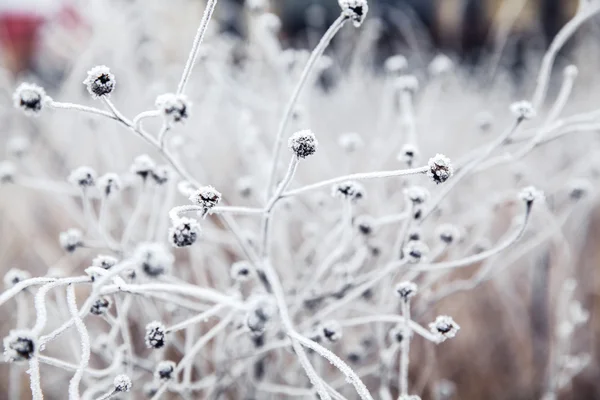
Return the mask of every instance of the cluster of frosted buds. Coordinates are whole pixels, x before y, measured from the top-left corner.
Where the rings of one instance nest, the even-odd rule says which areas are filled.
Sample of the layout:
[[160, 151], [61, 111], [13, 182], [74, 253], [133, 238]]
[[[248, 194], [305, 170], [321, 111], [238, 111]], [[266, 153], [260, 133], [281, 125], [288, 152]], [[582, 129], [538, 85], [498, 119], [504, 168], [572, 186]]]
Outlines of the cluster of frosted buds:
[[253, 335], [261, 335], [266, 330], [267, 324], [273, 317], [276, 313], [277, 309], [275, 303], [271, 298], [264, 296], [257, 296], [252, 302], [251, 308], [246, 316], [245, 324]]
[[183, 217], [176, 220], [169, 231], [169, 242], [175, 247], [183, 247], [192, 245], [197, 239], [201, 232], [199, 224], [197, 220]]
[[358, 133], [354, 132], [349, 132], [340, 135], [338, 139], [338, 143], [343, 150], [348, 153], [352, 153], [363, 147], [364, 143], [362, 137]]
[[90, 309], [90, 313], [94, 315], [100, 316], [106, 314], [110, 308], [112, 304], [112, 302], [110, 298], [104, 296], [95, 300]]
[[21, 83], [17, 88], [13, 96], [14, 105], [23, 111], [26, 115], [35, 116], [39, 115], [46, 103], [48, 103], [51, 99], [46, 94], [43, 88], [37, 85], [28, 83]]
[[71, 228], [64, 232], [61, 232], [59, 236], [59, 243], [67, 252], [72, 253], [78, 248], [83, 246], [83, 242], [82, 233], [79, 229]]
[[367, 0], [337, 0], [342, 10], [342, 14], [346, 17], [350, 19], [355, 27], [360, 27], [365, 19], [369, 9], [368, 5]]
[[402, 55], [399, 54], [388, 57], [384, 63], [384, 68], [386, 72], [392, 75], [400, 73], [403, 70], [407, 68], [408, 64], [407, 59]]
[[160, 361], [157, 365], [154, 372], [154, 376], [156, 380], [166, 382], [173, 380], [175, 378], [174, 373], [176, 366], [175, 362], [168, 360]]
[[174, 260], [173, 256], [162, 243], [140, 243], [135, 251], [134, 257], [137, 262], [139, 268], [149, 277], [154, 278], [167, 273], [171, 270]]
[[173, 94], [169, 93], [158, 96], [155, 102], [157, 109], [162, 112], [163, 116], [168, 122], [173, 123], [183, 122], [189, 117], [188, 112], [191, 106], [191, 104], [185, 95], [181, 94]]
[[12, 162], [8, 161], [3, 161], [1, 162], [0, 163], [0, 183], [10, 183], [14, 181], [14, 178], [17, 172], [17, 170], [15, 166]]
[[131, 172], [141, 177], [145, 181], [153, 172], [156, 167], [156, 164], [153, 159], [146, 154], [143, 154], [136, 157], [133, 162], [130, 168]]
[[592, 192], [593, 188], [591, 184], [588, 180], [582, 179], [576, 179], [569, 184], [569, 197], [575, 200], [579, 200], [587, 195]]
[[403, 250], [403, 254], [407, 259], [408, 263], [418, 263], [427, 256], [428, 252], [429, 254], [429, 249], [427, 245], [423, 242], [419, 240], [409, 240], [406, 244]]
[[531, 119], [535, 117], [536, 113], [531, 103], [527, 101], [519, 101], [511, 104], [510, 107], [511, 112], [516, 116], [519, 121]]
[[394, 84], [397, 90], [409, 92], [414, 94], [418, 91], [419, 87], [419, 83], [417, 79], [414, 75], [402, 75], [395, 79]]
[[460, 327], [450, 316], [442, 315], [437, 317], [435, 321], [429, 324], [430, 331], [438, 338], [439, 342], [443, 342], [447, 339], [455, 337], [457, 333], [460, 329]]
[[86, 86], [88, 91], [92, 96], [93, 98], [108, 97], [114, 89], [116, 83], [115, 76], [111, 73], [109, 68], [103, 65], [94, 67], [87, 72], [87, 77], [83, 82]]
[[102, 255], [97, 255], [92, 261], [92, 265], [93, 267], [102, 268], [107, 270], [111, 268], [118, 263], [118, 259], [112, 256], [108, 255], [104, 255], [100, 254]]
[[81, 166], [72, 171], [67, 179], [70, 183], [83, 189], [95, 186], [97, 173], [90, 167], [86, 166]]
[[389, 333], [389, 337], [392, 342], [401, 343], [404, 339], [404, 338], [408, 337], [411, 333], [410, 331], [406, 329], [405, 325], [403, 325], [399, 324], [390, 329]]
[[428, 165], [428, 170], [427, 175], [437, 184], [443, 183], [450, 178], [453, 174], [453, 168], [449, 158], [441, 154], [437, 154], [429, 160]]
[[447, 56], [443, 54], [438, 54], [440, 55], [436, 55], [429, 65], [428, 68], [430, 74], [434, 76], [438, 76], [443, 75], [449, 72], [453, 69], [453, 63], [451, 59]]
[[525, 202], [527, 206], [527, 207], [531, 207], [534, 201], [539, 200], [543, 200], [544, 198], [544, 193], [532, 186], [529, 186], [522, 189], [519, 194], [519, 198]]
[[108, 198], [120, 191], [122, 187], [122, 183], [120, 178], [117, 174], [113, 173], [107, 173], [98, 178], [97, 182], [97, 186], [101, 193], [107, 198]]
[[460, 233], [457, 227], [451, 224], [443, 224], [436, 228], [436, 234], [441, 241], [449, 245], [451, 244], [460, 238]]
[[332, 188], [332, 196], [338, 198], [344, 199], [353, 202], [360, 200], [365, 196], [365, 190], [363, 186], [359, 183], [355, 181], [346, 181], [334, 185]]
[[222, 197], [221, 193], [211, 186], [204, 186], [195, 191], [189, 196], [189, 200], [194, 204], [202, 208], [202, 217], [206, 216], [209, 211], [214, 207], [218, 205]]
[[144, 336], [146, 347], [156, 349], [162, 348], [165, 344], [166, 340], [166, 330], [165, 325], [158, 321], [154, 321], [146, 324], [145, 338]]
[[245, 282], [249, 280], [251, 276], [251, 272], [252, 270], [249, 261], [237, 261], [232, 264], [230, 268], [230, 275], [232, 279], [236, 282]]
[[430, 194], [428, 190], [422, 187], [418, 186], [412, 186], [405, 189], [404, 192], [406, 196], [415, 206], [424, 204], [429, 198]]
[[336, 342], [342, 338], [342, 328], [340, 324], [334, 320], [330, 320], [332, 321], [327, 321], [321, 324], [320, 328], [323, 335], [328, 341], [332, 342]]
[[368, 236], [374, 233], [373, 232], [375, 227], [375, 221], [372, 216], [366, 215], [361, 215], [355, 219], [355, 225], [360, 233], [365, 236]]
[[291, 151], [299, 158], [305, 158], [312, 155], [316, 152], [318, 146], [318, 142], [314, 134], [311, 130], [303, 130], [296, 132], [289, 138], [288, 142], [288, 146]]
[[402, 148], [397, 156], [398, 161], [406, 163], [409, 167], [413, 165], [415, 160], [418, 158], [419, 154], [418, 148], [414, 145], [410, 144], [405, 144]]
[[12, 287], [20, 282], [31, 278], [31, 274], [27, 271], [15, 268], [11, 268], [5, 275], [3, 280], [5, 287]]
[[132, 387], [132, 382], [128, 375], [121, 374], [116, 376], [113, 382], [115, 392], [128, 392], [130, 391]]
[[4, 347], [4, 357], [7, 362], [16, 362], [28, 360], [35, 356], [37, 349], [37, 341], [30, 331], [22, 330], [12, 330], [7, 337], [5, 337], [3, 341]]
[[397, 284], [395, 288], [396, 293], [403, 301], [408, 302], [411, 298], [415, 296], [417, 292], [417, 286], [415, 283], [408, 281], [404, 281]]

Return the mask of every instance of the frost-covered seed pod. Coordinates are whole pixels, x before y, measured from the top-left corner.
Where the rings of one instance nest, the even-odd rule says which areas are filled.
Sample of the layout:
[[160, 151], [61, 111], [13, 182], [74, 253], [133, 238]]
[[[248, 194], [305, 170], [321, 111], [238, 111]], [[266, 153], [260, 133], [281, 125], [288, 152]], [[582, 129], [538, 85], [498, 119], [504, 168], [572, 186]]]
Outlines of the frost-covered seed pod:
[[318, 146], [318, 142], [314, 134], [311, 130], [303, 130], [296, 132], [289, 138], [288, 142], [288, 146], [291, 151], [299, 158], [305, 158], [312, 155], [316, 152]]
[[434, 58], [430, 63], [428, 67], [429, 73], [433, 76], [439, 76], [444, 75], [449, 72], [453, 69], [453, 63], [451, 59], [447, 56], [443, 54], [437, 54]]
[[0, 184], [4, 184], [14, 182], [14, 179], [17, 172], [17, 169], [13, 162], [7, 161], [2, 161], [0, 164]]
[[157, 381], [167, 382], [172, 380], [175, 378], [174, 373], [176, 366], [175, 362], [168, 360], [163, 360], [158, 363], [156, 367], [154, 372], [154, 376]]
[[72, 185], [77, 186], [83, 189], [95, 186], [96, 180], [97, 175], [95, 170], [90, 167], [86, 166], [81, 166], [72, 171], [69, 176], [68, 180]]
[[408, 64], [407, 58], [402, 55], [399, 54], [388, 57], [384, 63], [384, 68], [388, 74], [398, 74], [403, 70], [407, 68]]
[[321, 330], [324, 338], [331, 342], [336, 342], [342, 338], [342, 326], [337, 321], [331, 320], [333, 321], [327, 321], [321, 324]]
[[563, 73], [566, 79], [572, 79], [576, 78], [579, 72], [578, 67], [574, 65], [569, 65], [564, 69]]
[[409, 241], [416, 241], [421, 240], [421, 230], [417, 227], [411, 227], [411, 229], [408, 233], [407, 236]]
[[222, 197], [221, 193], [211, 186], [205, 186], [200, 188], [193, 193], [189, 196], [189, 200], [194, 204], [199, 206], [203, 208], [203, 217], [214, 207], [218, 205]]
[[404, 255], [407, 259], [409, 263], [417, 263], [421, 261], [426, 257], [429, 252], [429, 248], [424, 242], [420, 241], [408, 241], [405, 246], [403, 250]]
[[175, 221], [169, 232], [169, 242], [175, 247], [184, 247], [192, 245], [196, 241], [199, 236], [201, 231], [199, 223], [194, 219], [183, 217]]
[[368, 236], [374, 233], [375, 226], [375, 222], [374, 218], [368, 215], [360, 215], [355, 220], [355, 225], [361, 235]]
[[402, 325], [397, 325], [390, 329], [389, 333], [389, 337], [392, 342], [401, 343], [407, 335], [406, 328]]
[[138, 267], [147, 277], [154, 278], [169, 273], [172, 267], [174, 260], [173, 256], [162, 243], [140, 243], [135, 251], [134, 258], [137, 261]]
[[112, 304], [112, 302], [110, 298], [105, 296], [102, 296], [95, 300], [90, 309], [90, 313], [94, 315], [100, 316], [106, 314], [110, 308]]
[[100, 254], [95, 257], [92, 261], [92, 265], [93, 267], [102, 268], [107, 270], [111, 268], [118, 263], [118, 259], [114, 257], [113, 256]]
[[172, 174], [172, 171], [170, 167], [166, 165], [159, 165], [151, 172], [151, 176], [152, 176], [154, 182], [158, 185], [163, 185], [168, 182]]
[[59, 242], [61, 246], [65, 250], [70, 253], [74, 252], [76, 249], [83, 246], [83, 235], [80, 229], [72, 228], [60, 233], [59, 238]]
[[457, 333], [460, 329], [460, 326], [449, 316], [443, 315], [439, 315], [435, 321], [429, 324], [430, 331], [437, 337], [440, 342], [442, 342], [449, 338], [455, 337]]
[[525, 202], [527, 206], [532, 206], [533, 202], [538, 200], [543, 201], [544, 197], [543, 192], [532, 186], [529, 186], [522, 189], [519, 194], [519, 198]]
[[132, 382], [128, 375], [122, 374], [116, 376], [113, 382], [114, 387], [116, 392], [128, 392], [130, 391], [132, 387]]
[[425, 203], [429, 199], [430, 195], [428, 190], [422, 187], [418, 186], [412, 186], [405, 189], [404, 188], [404, 192], [407, 198], [415, 205], [421, 205]]
[[120, 191], [122, 187], [122, 183], [120, 178], [117, 174], [113, 173], [107, 173], [98, 178], [97, 182], [97, 186], [100, 191], [104, 196], [108, 198], [114, 195]]
[[510, 107], [511, 112], [516, 116], [518, 120], [526, 120], [534, 118], [536, 114], [535, 110], [530, 102], [526, 101], [519, 101], [511, 104]]
[[364, 146], [364, 143], [362, 137], [358, 133], [354, 132], [349, 132], [340, 135], [338, 139], [338, 143], [343, 150], [347, 153], [353, 153]]
[[417, 291], [417, 285], [413, 282], [408, 281], [404, 281], [397, 284], [395, 288], [396, 293], [403, 301], [407, 301], [416, 295]]
[[346, 17], [350, 19], [355, 27], [360, 27], [365, 19], [369, 9], [368, 5], [367, 0], [337, 0], [342, 10], [342, 14]]
[[440, 240], [445, 243], [449, 245], [456, 241], [460, 238], [460, 233], [457, 227], [451, 224], [442, 224], [436, 229], [436, 233]]
[[4, 276], [3, 282], [6, 287], [9, 288], [14, 286], [20, 282], [31, 278], [31, 274], [27, 271], [15, 268], [11, 268]]
[[92, 96], [93, 98], [108, 97], [113, 90], [116, 84], [115, 76], [111, 73], [109, 68], [103, 65], [102, 65], [91, 68], [87, 73], [87, 77], [83, 82], [86, 86], [88, 91]]
[[16, 362], [29, 360], [37, 354], [37, 338], [33, 336], [32, 332], [25, 330], [11, 330], [8, 336], [4, 338], [3, 342], [4, 346], [4, 356], [6, 362]]
[[415, 145], [407, 143], [408, 144], [404, 144], [401, 150], [397, 156], [398, 161], [406, 163], [408, 166], [412, 166], [419, 156], [419, 152], [417, 147]]
[[164, 347], [166, 340], [166, 330], [165, 325], [158, 321], [154, 321], [146, 324], [145, 337], [145, 343], [148, 348], [158, 349]]
[[250, 300], [251, 304], [251, 308], [246, 315], [246, 325], [252, 334], [257, 335], [264, 333], [268, 322], [273, 318], [277, 311], [276, 306], [272, 298], [263, 295], [259, 295]]
[[346, 181], [334, 185], [332, 188], [332, 196], [338, 198], [344, 199], [353, 202], [360, 200], [365, 197], [365, 191], [364, 186], [359, 183], [355, 181]]
[[185, 95], [168, 93], [169, 94], [164, 94], [157, 97], [155, 104], [158, 110], [162, 112], [165, 119], [171, 123], [183, 122], [188, 118], [188, 114], [191, 104]]
[[14, 92], [13, 96], [13, 100], [15, 107], [23, 111], [26, 115], [33, 116], [38, 116], [45, 105], [50, 99], [46, 94], [43, 88], [37, 85], [28, 83], [21, 83]]
[[427, 175], [437, 184], [443, 183], [450, 178], [453, 174], [453, 168], [451, 162], [449, 158], [441, 154], [437, 154], [429, 160], [428, 165], [429, 169]]
[[248, 281], [251, 277], [251, 273], [252, 269], [250, 263], [244, 260], [245, 261], [238, 261], [233, 263], [230, 268], [230, 275], [233, 280], [237, 282], [244, 282]]
[[130, 168], [131, 172], [141, 177], [145, 181], [153, 172], [156, 167], [156, 165], [154, 161], [151, 157], [146, 154], [143, 154], [136, 157], [133, 162]]

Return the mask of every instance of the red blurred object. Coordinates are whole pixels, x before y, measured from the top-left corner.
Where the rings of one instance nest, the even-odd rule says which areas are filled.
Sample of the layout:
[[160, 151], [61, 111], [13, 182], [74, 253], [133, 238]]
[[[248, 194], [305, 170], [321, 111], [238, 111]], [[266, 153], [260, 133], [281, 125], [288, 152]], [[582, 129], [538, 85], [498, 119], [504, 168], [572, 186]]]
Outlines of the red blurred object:
[[14, 11], [12, 12], [5, 12], [0, 14], [0, 40], [6, 60], [7, 67], [15, 73], [26, 68], [32, 57], [40, 30], [44, 22], [44, 18], [42, 16], [29, 13], [21, 13]]

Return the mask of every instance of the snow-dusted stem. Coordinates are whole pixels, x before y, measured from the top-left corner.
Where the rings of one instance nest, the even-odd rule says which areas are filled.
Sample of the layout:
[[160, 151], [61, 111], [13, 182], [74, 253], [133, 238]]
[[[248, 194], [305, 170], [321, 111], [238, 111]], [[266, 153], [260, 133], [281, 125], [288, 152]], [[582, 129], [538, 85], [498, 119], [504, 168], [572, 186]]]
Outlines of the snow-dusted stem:
[[74, 286], [72, 284], [67, 287], [67, 300], [69, 311], [73, 319], [81, 341], [81, 356], [79, 365], [74, 375], [69, 383], [69, 398], [75, 400], [79, 399], [79, 385], [84, 372], [88, 365], [90, 358], [90, 338], [86, 327], [82, 320], [79, 316], [76, 302]]
[[[406, 323], [403, 326], [403, 338], [401, 343], [400, 354], [399, 382], [400, 392], [401, 396], [408, 396], [408, 381], [409, 365], [410, 343], [412, 335], [410, 324]], [[404, 299], [402, 302], [402, 315], [405, 321], [410, 321], [411, 318], [410, 313], [410, 299]]]

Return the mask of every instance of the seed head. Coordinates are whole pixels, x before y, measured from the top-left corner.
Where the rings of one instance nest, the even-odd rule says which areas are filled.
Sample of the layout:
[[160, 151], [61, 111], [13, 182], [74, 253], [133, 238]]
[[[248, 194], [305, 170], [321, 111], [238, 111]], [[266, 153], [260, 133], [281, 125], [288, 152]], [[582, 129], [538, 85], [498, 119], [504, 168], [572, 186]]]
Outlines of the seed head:
[[151, 175], [156, 167], [154, 160], [146, 154], [141, 155], [136, 157], [133, 162], [130, 168], [130, 171], [135, 174], [140, 176], [144, 181]]
[[338, 198], [344, 199], [353, 202], [360, 200], [365, 196], [365, 190], [363, 186], [359, 183], [355, 181], [346, 181], [334, 185], [332, 188], [332, 196]]
[[0, 164], [0, 184], [10, 183], [14, 181], [14, 178], [17, 172], [17, 168], [16, 167], [12, 162], [8, 161], [1, 161]]
[[31, 274], [27, 271], [15, 268], [11, 268], [4, 276], [3, 280], [4, 284], [7, 288], [11, 288], [20, 282], [31, 278]]
[[102, 268], [107, 270], [111, 268], [118, 263], [118, 259], [112, 256], [108, 255], [104, 255], [100, 254], [102, 255], [97, 255], [92, 261], [92, 265], [93, 267]]
[[258, 295], [250, 300], [251, 307], [247, 314], [245, 323], [250, 332], [254, 335], [261, 335], [266, 329], [268, 323], [275, 315], [277, 311], [277, 308], [272, 298], [264, 295]]
[[438, 338], [439, 342], [442, 342], [449, 338], [455, 337], [457, 333], [460, 329], [460, 327], [450, 316], [442, 315], [437, 317], [435, 321], [429, 324], [430, 331]]
[[130, 391], [132, 387], [132, 382], [128, 375], [121, 374], [116, 376], [113, 382], [115, 389], [116, 392], [128, 392]]
[[109, 68], [103, 65], [102, 65], [91, 68], [87, 73], [87, 77], [83, 82], [86, 86], [88, 91], [93, 98], [108, 97], [114, 89], [116, 83], [115, 76], [111, 73]]
[[197, 220], [184, 217], [174, 222], [174, 225], [170, 228], [169, 233], [169, 239], [171, 243], [174, 247], [184, 247], [192, 245], [197, 239], [201, 232], [199, 224]]
[[407, 68], [408, 64], [407, 59], [403, 55], [397, 54], [387, 58], [384, 63], [384, 67], [387, 73], [395, 75], [399, 73], [403, 70]]
[[449, 72], [453, 69], [453, 63], [451, 59], [447, 56], [443, 54], [437, 54], [431, 62], [428, 67], [429, 73], [433, 76], [438, 76], [443, 75]]
[[237, 282], [244, 282], [248, 281], [251, 277], [251, 271], [252, 271], [250, 263], [247, 261], [237, 261], [231, 265], [230, 270], [230, 275], [233, 280]]
[[404, 188], [404, 192], [407, 198], [415, 205], [421, 205], [425, 203], [429, 199], [430, 195], [429, 191], [423, 187], [417, 186], [412, 186], [405, 189]]
[[437, 184], [443, 183], [453, 175], [453, 168], [449, 158], [441, 154], [437, 154], [429, 160], [428, 165], [429, 169], [427, 173], [430, 178]]
[[418, 91], [419, 87], [419, 83], [417, 79], [414, 75], [403, 75], [396, 78], [395, 83], [396, 90], [409, 92], [414, 94]]
[[37, 85], [28, 83], [21, 83], [17, 88], [13, 96], [14, 105], [21, 110], [27, 115], [32, 116], [38, 116], [41, 112], [43, 108], [51, 99], [46, 94], [43, 88]]
[[154, 181], [157, 185], [162, 185], [166, 183], [168, 181], [172, 174], [172, 170], [169, 166], [165, 165], [159, 165], [152, 171], [151, 175]]
[[79, 229], [71, 228], [64, 232], [61, 232], [59, 236], [59, 243], [67, 252], [72, 253], [78, 248], [83, 246], [83, 242], [82, 233]]
[[4, 343], [4, 356], [6, 362], [16, 362], [29, 360], [37, 354], [37, 338], [33, 336], [32, 332], [25, 330], [11, 330], [8, 336], [4, 338], [3, 345]]
[[194, 204], [199, 206], [203, 208], [203, 217], [214, 207], [220, 202], [222, 197], [221, 193], [211, 186], [205, 186], [200, 188], [193, 193], [189, 196], [189, 200]]
[[353, 153], [364, 146], [364, 143], [361, 136], [355, 132], [349, 132], [340, 135], [338, 139], [338, 143], [346, 153]]
[[407, 337], [410, 335], [410, 331], [408, 331], [404, 325], [397, 325], [390, 329], [389, 333], [389, 337], [393, 342], [400, 343]]
[[102, 194], [107, 198], [111, 197], [120, 191], [122, 187], [122, 183], [120, 178], [117, 174], [113, 173], [107, 173], [98, 178], [97, 185]]
[[161, 348], [165, 345], [166, 337], [166, 328], [161, 322], [157, 321], [153, 321], [146, 325], [145, 342], [147, 347], [157, 349]]
[[155, 278], [161, 275], [169, 273], [172, 267], [174, 260], [173, 256], [162, 243], [140, 243], [135, 251], [134, 257], [137, 262], [139, 269], [147, 276], [151, 278]]
[[405, 163], [409, 166], [413, 165], [415, 160], [419, 157], [419, 153], [418, 148], [414, 145], [406, 143], [402, 148], [400, 152], [397, 156], [397, 160]]
[[95, 300], [90, 309], [90, 313], [94, 315], [100, 316], [106, 314], [110, 308], [112, 304], [111, 298], [104, 296], [101, 297]]
[[191, 104], [185, 95], [168, 93], [158, 96], [155, 103], [157, 109], [161, 111], [166, 120], [171, 123], [175, 123], [184, 122], [188, 117], [188, 112], [191, 106]]
[[327, 321], [321, 324], [321, 330], [324, 337], [331, 342], [336, 342], [342, 338], [342, 326], [336, 320], [330, 320], [332, 321]]
[[95, 186], [97, 174], [93, 168], [86, 166], [81, 166], [72, 171], [67, 179], [70, 183], [83, 189]]
[[342, 14], [346, 17], [350, 19], [355, 27], [360, 27], [365, 19], [369, 9], [368, 5], [367, 0], [337, 0], [342, 10]]
[[403, 250], [403, 254], [407, 259], [409, 263], [418, 263], [429, 254], [429, 249], [427, 245], [423, 242], [419, 240], [412, 240], [407, 242]]
[[305, 158], [312, 155], [316, 152], [318, 146], [318, 142], [314, 134], [311, 130], [302, 130], [295, 133], [289, 138], [288, 142], [288, 146], [293, 153], [299, 158]]
[[563, 72], [565, 77], [565, 78], [572, 79], [576, 78], [579, 72], [578, 67], [574, 65], [570, 65], [566, 67], [565, 68]]
[[400, 298], [406, 302], [411, 298], [415, 296], [417, 292], [417, 286], [415, 283], [408, 281], [404, 281], [397, 284], [395, 288], [396, 293]]
[[443, 242], [449, 245], [459, 239], [460, 233], [457, 227], [451, 224], [443, 224], [436, 228], [436, 234], [440, 239]]
[[522, 189], [519, 194], [519, 198], [525, 202], [528, 207], [532, 205], [534, 201], [540, 200], [543, 201], [544, 197], [543, 192], [539, 190], [532, 186], [529, 186]]
[[374, 218], [368, 215], [361, 215], [356, 218], [354, 222], [357, 229], [359, 233], [365, 236], [369, 236], [369, 235], [373, 234], [375, 227], [375, 222]]
[[519, 101], [511, 104], [510, 107], [511, 112], [516, 116], [518, 120], [526, 120], [531, 119], [535, 117], [536, 113], [531, 103], [527, 101]]
[[169, 360], [165, 360], [159, 362], [156, 367], [154, 372], [154, 376], [157, 381], [167, 382], [172, 380], [175, 378], [174, 373], [176, 366], [175, 362]]

